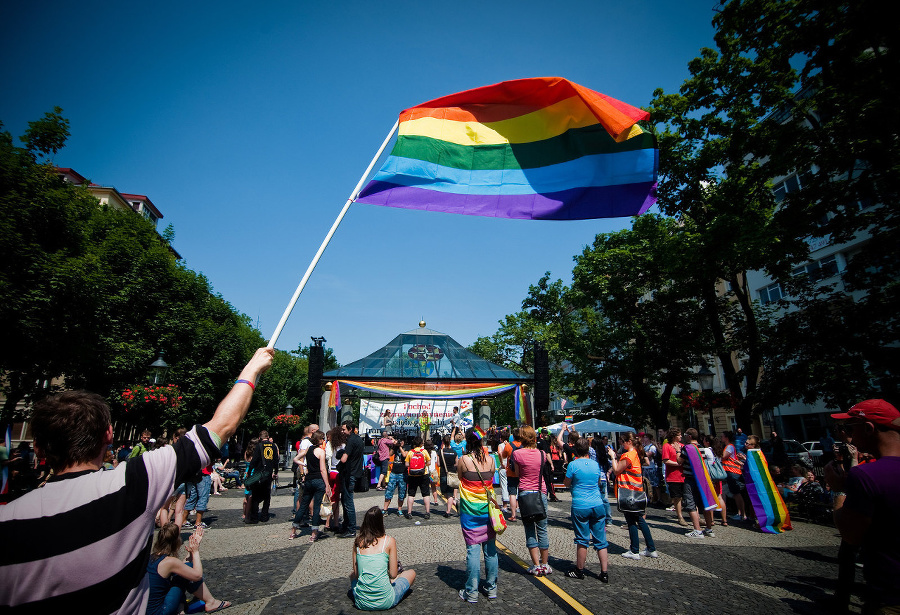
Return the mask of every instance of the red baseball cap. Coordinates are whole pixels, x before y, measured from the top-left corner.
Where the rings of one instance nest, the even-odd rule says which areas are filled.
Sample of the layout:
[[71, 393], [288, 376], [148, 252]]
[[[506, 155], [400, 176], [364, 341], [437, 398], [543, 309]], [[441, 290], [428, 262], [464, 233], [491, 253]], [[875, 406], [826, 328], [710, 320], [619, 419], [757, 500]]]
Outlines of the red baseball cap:
[[846, 413], [842, 413], [832, 414], [831, 417], [838, 420], [857, 419], [863, 419], [864, 421], [890, 428], [900, 431], [900, 412], [894, 406], [882, 399], [869, 399], [861, 402], [855, 405]]

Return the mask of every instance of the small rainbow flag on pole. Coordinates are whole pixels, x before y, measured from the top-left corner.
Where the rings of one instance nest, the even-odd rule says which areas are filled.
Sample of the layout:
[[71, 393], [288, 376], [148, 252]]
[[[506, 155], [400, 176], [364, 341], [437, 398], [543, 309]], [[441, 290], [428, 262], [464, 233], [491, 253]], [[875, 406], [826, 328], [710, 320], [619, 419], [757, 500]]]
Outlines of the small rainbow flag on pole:
[[781, 533], [792, 528], [788, 511], [782, 496], [769, 473], [767, 461], [762, 451], [758, 449], [748, 449], [746, 461], [743, 468], [743, 478], [761, 530], [768, 533]]
[[398, 139], [384, 165], [358, 196], [357, 202], [393, 207], [504, 218], [543, 220], [573, 220], [640, 215], [654, 203], [659, 158], [655, 138], [635, 124], [650, 117], [647, 112], [559, 77], [513, 80], [445, 96], [407, 109], [400, 114]]
[[533, 425], [532, 421], [530, 407], [530, 402], [528, 394], [524, 387], [521, 385], [516, 386], [515, 399], [515, 416], [516, 420], [528, 425]]

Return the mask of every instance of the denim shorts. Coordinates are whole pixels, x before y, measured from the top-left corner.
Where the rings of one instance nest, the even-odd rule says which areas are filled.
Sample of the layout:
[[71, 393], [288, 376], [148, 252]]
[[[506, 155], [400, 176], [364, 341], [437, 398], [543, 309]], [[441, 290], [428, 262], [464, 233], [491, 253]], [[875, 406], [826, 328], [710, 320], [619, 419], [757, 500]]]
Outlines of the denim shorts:
[[186, 489], [188, 496], [185, 508], [186, 511], [194, 510], [200, 512], [206, 512], [210, 495], [211, 483], [211, 479], [209, 475], [203, 475], [202, 480], [198, 483], [186, 483]]
[[[397, 605], [401, 600], [410, 588], [410, 582], [405, 578], [398, 576], [395, 580], [391, 582], [394, 593], [394, 599], [392, 607]], [[355, 589], [358, 583], [358, 579], [353, 579], [351, 582], [351, 588], [350, 595], [354, 597], [354, 604], [355, 602]]]
[[576, 545], [586, 547], [593, 546], [597, 551], [608, 547], [605, 528], [606, 524], [606, 508], [603, 504], [590, 508], [571, 508], [571, 515], [575, 536], [574, 541]]
[[[526, 538], [526, 548], [530, 549], [536, 547], [542, 549], [549, 549], [548, 520], [546, 517], [544, 519], [535, 522], [523, 521]], [[544, 504], [544, 508], [549, 514], [548, 499], [547, 494], [542, 493], [542, 499]], [[529, 493], [535, 491], [523, 491], [522, 494]]]

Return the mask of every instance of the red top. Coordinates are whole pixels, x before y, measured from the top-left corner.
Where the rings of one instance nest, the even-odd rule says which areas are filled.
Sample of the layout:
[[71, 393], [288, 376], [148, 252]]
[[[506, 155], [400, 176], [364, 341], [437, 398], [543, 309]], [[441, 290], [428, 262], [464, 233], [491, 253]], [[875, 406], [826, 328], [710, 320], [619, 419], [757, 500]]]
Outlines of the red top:
[[677, 455], [675, 448], [668, 442], [663, 445], [662, 452], [663, 461], [670, 460], [679, 464], [676, 467], [668, 464], [665, 465], [666, 477], [666, 482], [679, 483], [684, 483], [684, 476]]

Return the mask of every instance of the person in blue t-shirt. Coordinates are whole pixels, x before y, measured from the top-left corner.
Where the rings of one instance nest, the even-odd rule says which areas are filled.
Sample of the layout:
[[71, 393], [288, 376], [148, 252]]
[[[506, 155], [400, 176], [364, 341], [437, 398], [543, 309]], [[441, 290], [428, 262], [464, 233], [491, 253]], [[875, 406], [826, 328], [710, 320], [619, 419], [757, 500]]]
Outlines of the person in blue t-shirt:
[[608, 584], [608, 545], [605, 531], [607, 511], [600, 493], [600, 486], [602, 479], [600, 466], [589, 458], [590, 442], [585, 438], [581, 438], [575, 443], [574, 450], [576, 458], [568, 465], [564, 485], [571, 490], [572, 497], [571, 514], [575, 533], [576, 555], [576, 568], [566, 573], [569, 578], [583, 579], [588, 546], [593, 542], [601, 567], [600, 580]]

